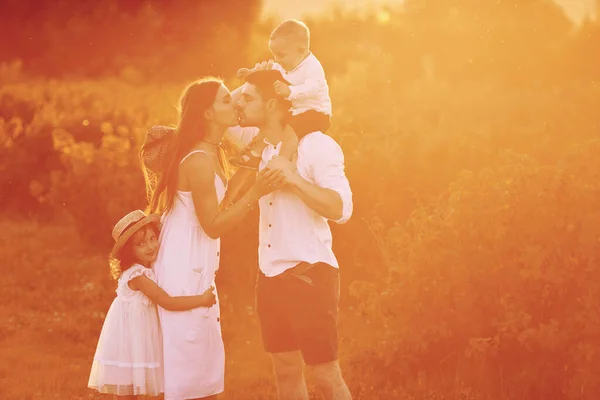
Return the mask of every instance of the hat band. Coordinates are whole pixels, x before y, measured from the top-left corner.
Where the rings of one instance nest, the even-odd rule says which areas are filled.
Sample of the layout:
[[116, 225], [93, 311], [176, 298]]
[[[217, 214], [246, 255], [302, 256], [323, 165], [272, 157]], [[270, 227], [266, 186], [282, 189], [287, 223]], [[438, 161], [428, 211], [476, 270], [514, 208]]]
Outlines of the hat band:
[[122, 238], [125, 233], [129, 230], [136, 224], [142, 220], [143, 218], [140, 219], [136, 221], [134, 221], [129, 224], [122, 230], [117, 239], [118, 240]]

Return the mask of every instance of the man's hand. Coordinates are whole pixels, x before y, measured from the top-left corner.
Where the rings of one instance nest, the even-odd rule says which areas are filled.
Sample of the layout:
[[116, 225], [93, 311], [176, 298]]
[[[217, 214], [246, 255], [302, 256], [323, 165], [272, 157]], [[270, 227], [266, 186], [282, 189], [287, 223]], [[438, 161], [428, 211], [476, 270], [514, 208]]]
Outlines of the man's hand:
[[278, 80], [278, 81], [274, 82], [274, 89], [277, 94], [278, 95], [287, 98], [291, 95], [291, 89], [284, 83]]
[[278, 156], [273, 158], [267, 165], [265, 169], [269, 171], [277, 171], [281, 178], [281, 185], [292, 185], [297, 182], [301, 178], [293, 164], [289, 160], [282, 156]]

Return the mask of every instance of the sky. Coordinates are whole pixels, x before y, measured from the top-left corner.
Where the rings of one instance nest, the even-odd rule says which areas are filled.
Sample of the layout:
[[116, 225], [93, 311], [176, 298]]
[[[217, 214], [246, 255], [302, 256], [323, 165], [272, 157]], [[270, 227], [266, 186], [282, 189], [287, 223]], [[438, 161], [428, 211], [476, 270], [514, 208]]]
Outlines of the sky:
[[[344, 4], [351, 7], [372, 6], [376, 6], [386, 4], [401, 4], [403, 0], [263, 0], [264, 4], [263, 14], [268, 15], [275, 15], [282, 19], [295, 18], [301, 19], [305, 13], [318, 13], [327, 10], [336, 4]], [[566, 12], [574, 21], [578, 22], [586, 15], [593, 12], [594, 8], [594, 0], [554, 0], [564, 8]]]

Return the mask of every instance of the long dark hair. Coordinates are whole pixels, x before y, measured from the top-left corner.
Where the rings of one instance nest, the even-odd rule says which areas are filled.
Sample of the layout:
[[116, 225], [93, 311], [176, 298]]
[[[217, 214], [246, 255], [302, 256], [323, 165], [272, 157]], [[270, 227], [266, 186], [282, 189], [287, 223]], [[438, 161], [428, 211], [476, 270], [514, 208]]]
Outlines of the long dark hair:
[[207, 132], [207, 121], [205, 117], [205, 111], [211, 107], [215, 100], [218, 91], [222, 84], [222, 80], [212, 77], [208, 77], [194, 82], [187, 87], [180, 101], [180, 118], [172, 139], [172, 143], [166, 156], [165, 168], [159, 175], [155, 184], [151, 177], [151, 173], [144, 168], [144, 175], [146, 179], [146, 192], [149, 203], [147, 213], [161, 213], [171, 211], [177, 189], [178, 168], [183, 157], [189, 153], [196, 143], [204, 138]]

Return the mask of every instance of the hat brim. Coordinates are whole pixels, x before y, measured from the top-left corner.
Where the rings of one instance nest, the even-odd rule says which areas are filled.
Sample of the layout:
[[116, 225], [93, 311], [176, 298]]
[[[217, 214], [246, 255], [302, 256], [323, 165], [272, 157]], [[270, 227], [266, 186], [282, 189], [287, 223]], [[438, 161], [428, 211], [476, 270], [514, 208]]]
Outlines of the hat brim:
[[141, 147], [140, 154], [140, 158], [142, 163], [148, 171], [157, 174], [161, 174], [165, 166], [165, 158], [167, 155], [172, 144], [173, 134], [176, 130], [176, 128], [157, 125], [151, 128], [146, 135], [145, 140]]
[[110, 257], [119, 259], [119, 253], [122, 248], [129, 239], [138, 231], [143, 227], [147, 225], [152, 223], [156, 223], [160, 226], [160, 222], [161, 216], [158, 214], [151, 214], [141, 219], [135, 223], [125, 230], [115, 243], [111, 251]]

